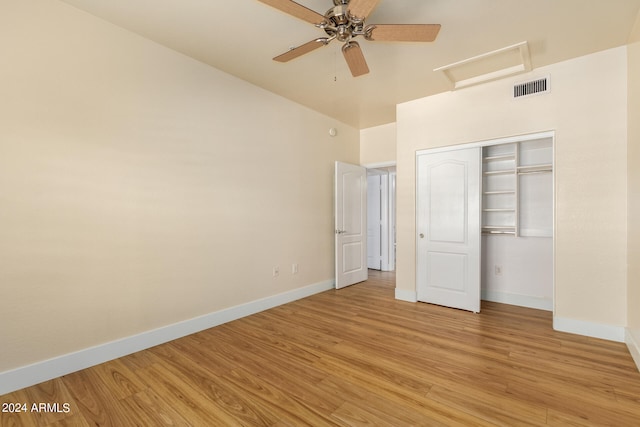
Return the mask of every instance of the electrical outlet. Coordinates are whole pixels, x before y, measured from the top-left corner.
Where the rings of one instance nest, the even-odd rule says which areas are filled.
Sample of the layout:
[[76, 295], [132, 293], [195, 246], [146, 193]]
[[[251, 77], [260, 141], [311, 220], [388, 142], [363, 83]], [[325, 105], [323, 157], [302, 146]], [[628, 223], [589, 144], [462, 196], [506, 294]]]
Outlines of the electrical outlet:
[[494, 268], [494, 272], [496, 276], [502, 276], [502, 266], [500, 265], [495, 265]]
[[279, 276], [279, 268], [278, 266], [274, 266], [273, 269], [273, 276], [274, 278]]
[[299, 264], [296, 263], [292, 264], [292, 274], [298, 274], [298, 265]]

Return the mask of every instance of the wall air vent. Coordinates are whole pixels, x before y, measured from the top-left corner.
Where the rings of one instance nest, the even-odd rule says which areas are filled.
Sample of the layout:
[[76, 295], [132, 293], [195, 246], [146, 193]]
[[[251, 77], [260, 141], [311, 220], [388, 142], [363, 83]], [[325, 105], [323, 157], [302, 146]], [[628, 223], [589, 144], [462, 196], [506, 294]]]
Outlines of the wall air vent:
[[549, 77], [545, 77], [540, 79], [539, 79], [514, 85], [513, 90], [513, 97], [516, 98], [547, 92], [549, 91]]

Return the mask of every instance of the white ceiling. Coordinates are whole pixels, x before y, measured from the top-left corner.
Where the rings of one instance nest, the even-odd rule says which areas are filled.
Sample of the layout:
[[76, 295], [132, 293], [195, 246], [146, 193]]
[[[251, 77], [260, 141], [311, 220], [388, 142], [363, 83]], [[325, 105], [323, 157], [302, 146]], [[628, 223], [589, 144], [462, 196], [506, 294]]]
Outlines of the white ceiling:
[[[352, 78], [337, 41], [288, 63], [277, 63], [270, 58], [325, 34], [312, 25], [283, 13], [255, 0], [62, 0], [67, 3], [247, 81], [358, 128], [365, 128], [395, 121], [395, 104], [450, 90], [451, 85], [441, 72], [433, 72], [435, 68], [524, 41], [528, 41], [533, 68], [626, 44], [640, 9], [640, 0], [382, 0], [366, 23], [440, 23], [443, 27], [434, 43], [397, 43], [360, 41], [371, 72], [359, 78]], [[323, 14], [333, 5], [332, 0], [298, 0], [300, 4]]]

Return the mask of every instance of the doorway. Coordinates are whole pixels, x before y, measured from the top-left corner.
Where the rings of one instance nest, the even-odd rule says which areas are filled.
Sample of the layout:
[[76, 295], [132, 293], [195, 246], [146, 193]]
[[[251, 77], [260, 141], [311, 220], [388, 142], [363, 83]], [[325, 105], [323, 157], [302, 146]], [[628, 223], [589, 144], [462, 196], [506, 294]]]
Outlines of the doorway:
[[369, 269], [383, 271], [395, 271], [396, 250], [395, 204], [396, 176], [396, 166], [381, 166], [367, 168], [367, 264]]

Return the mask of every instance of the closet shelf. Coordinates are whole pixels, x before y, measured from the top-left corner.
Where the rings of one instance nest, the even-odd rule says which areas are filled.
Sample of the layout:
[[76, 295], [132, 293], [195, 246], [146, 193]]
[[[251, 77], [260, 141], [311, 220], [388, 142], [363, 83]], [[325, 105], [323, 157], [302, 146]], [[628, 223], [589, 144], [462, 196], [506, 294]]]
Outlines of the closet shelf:
[[[550, 183], [547, 177], [552, 176], [553, 168], [552, 140], [546, 137], [539, 140], [516, 141], [508, 143], [483, 147], [482, 152], [482, 195], [483, 205], [481, 211], [484, 225], [481, 229], [482, 234], [520, 236], [524, 233], [531, 236], [540, 236], [544, 234], [551, 234], [552, 226], [549, 219], [548, 211], [541, 211], [550, 207], [545, 198], [550, 190]], [[535, 227], [536, 231], [528, 231]]]
[[515, 160], [515, 155], [513, 154], [508, 154], [506, 155], [502, 155], [488, 156], [483, 158], [484, 163], [485, 162], [496, 161]]
[[524, 166], [519, 166], [517, 169], [518, 174], [542, 173], [549, 173], [553, 171], [552, 165], [550, 164], [546, 164], [542, 165]]
[[516, 226], [483, 226], [481, 230], [482, 234], [501, 235], [511, 235], [516, 236]]
[[515, 174], [517, 170], [513, 169], [508, 169], [510, 170], [505, 170], [487, 171], [483, 172], [484, 177], [485, 176], [502, 175], [511, 174]]

